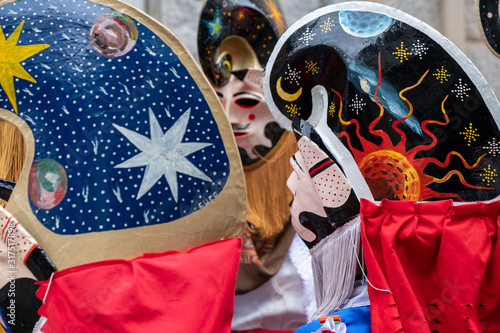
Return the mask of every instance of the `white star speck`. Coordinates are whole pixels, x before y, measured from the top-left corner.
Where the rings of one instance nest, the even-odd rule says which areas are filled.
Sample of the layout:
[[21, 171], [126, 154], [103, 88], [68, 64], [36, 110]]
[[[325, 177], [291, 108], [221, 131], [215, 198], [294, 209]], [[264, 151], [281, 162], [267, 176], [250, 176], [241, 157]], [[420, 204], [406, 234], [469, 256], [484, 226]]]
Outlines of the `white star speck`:
[[462, 103], [464, 101], [465, 97], [469, 97], [469, 94], [468, 96], [467, 92], [472, 90], [472, 89], [468, 87], [467, 83], [462, 82], [462, 79], [460, 78], [458, 83], [456, 84], [455, 85], [456, 89], [450, 91], [453, 92], [456, 96], [456, 97], [461, 99]]
[[309, 42], [313, 40], [316, 35], [316, 33], [312, 31], [308, 26], [306, 29], [306, 30], [298, 40], [300, 42], [309, 46]]
[[181, 142], [185, 134], [190, 116], [190, 109], [180, 116], [180, 118], [164, 133], [160, 126], [156, 117], [151, 108], [149, 110], [151, 139], [125, 128], [115, 124], [112, 125], [119, 131], [133, 144], [141, 151], [139, 154], [114, 167], [117, 168], [129, 168], [146, 166], [145, 172], [137, 197], [138, 200], [151, 189], [160, 179], [164, 174], [175, 201], [178, 202], [178, 195], [177, 172], [201, 179], [208, 182], [213, 181], [188, 160], [186, 156], [212, 145], [211, 143], [197, 143]]
[[356, 94], [354, 99], [351, 100], [350, 106], [353, 108], [357, 115], [358, 115], [360, 110], [361, 112], [366, 105], [366, 104], [360, 97], [358, 94]]
[[419, 40], [417, 40], [412, 46], [412, 53], [417, 56], [421, 59], [423, 59], [423, 56], [427, 54], [427, 52], [429, 49], [426, 45]]

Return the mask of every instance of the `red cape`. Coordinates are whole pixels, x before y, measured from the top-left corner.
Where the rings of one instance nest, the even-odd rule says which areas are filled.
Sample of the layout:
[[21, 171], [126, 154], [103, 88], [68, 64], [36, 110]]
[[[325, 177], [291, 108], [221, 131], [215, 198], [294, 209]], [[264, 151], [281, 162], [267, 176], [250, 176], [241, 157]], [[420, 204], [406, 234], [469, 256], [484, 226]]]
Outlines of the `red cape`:
[[363, 248], [369, 280], [374, 287], [393, 291], [389, 293], [368, 287], [371, 304], [373, 332], [395, 332], [418, 333], [435, 332], [444, 333], [471, 332], [500, 332], [500, 250], [498, 242], [498, 235], [500, 202], [454, 205], [451, 200], [430, 202], [408, 202], [383, 200], [380, 206], [362, 199], [361, 208]]

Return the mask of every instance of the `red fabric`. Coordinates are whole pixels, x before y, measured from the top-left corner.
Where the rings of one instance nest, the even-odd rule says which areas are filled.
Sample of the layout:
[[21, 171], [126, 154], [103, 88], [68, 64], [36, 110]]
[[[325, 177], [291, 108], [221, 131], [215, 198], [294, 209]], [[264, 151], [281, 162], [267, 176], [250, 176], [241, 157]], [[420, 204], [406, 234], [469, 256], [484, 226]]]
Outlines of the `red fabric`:
[[372, 332], [395, 332], [399, 330], [409, 333], [437, 332], [442, 333], [471, 332], [500, 332], [500, 250], [498, 244], [498, 234], [500, 202], [464, 204], [454, 206], [451, 200], [421, 203], [383, 200], [380, 206], [362, 199], [361, 204], [361, 227], [363, 247], [367, 268], [368, 278], [374, 287], [391, 290], [393, 294], [369, 288], [371, 308]]
[[259, 328], [256, 329], [247, 331], [231, 331], [231, 333], [293, 333], [293, 331], [275, 331], [263, 330]]
[[[229, 332], [233, 313], [235, 283], [240, 254], [241, 238], [235, 238], [205, 245], [182, 253], [171, 251], [160, 254], [148, 254], [132, 260], [113, 260], [83, 265], [58, 272], [54, 276], [46, 301], [38, 313], [49, 319], [43, 327], [43, 333], [87, 333], [145, 332], [149, 333], [162, 332]], [[44, 298], [49, 281], [43, 281], [37, 295], [40, 299]]]

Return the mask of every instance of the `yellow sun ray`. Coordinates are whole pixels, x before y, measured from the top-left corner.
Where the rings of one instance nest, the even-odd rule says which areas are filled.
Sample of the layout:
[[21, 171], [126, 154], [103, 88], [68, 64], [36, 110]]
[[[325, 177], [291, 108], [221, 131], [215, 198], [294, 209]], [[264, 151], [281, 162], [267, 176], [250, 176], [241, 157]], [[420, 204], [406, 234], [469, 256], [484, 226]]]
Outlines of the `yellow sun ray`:
[[278, 28], [278, 31], [282, 34], [284, 33], [286, 29], [286, 25], [284, 21], [283, 16], [279, 7], [274, 1], [266, 1], [266, 3], [271, 13], [267, 16], [271, 19], [275, 19], [274, 20]]
[[17, 115], [18, 112], [14, 83], [14, 77], [36, 83], [36, 80], [22, 67], [21, 62], [49, 47], [50, 45], [45, 44], [27, 45], [17, 45], [24, 24], [23, 20], [6, 41], [5, 35], [0, 25], [0, 85], [8, 97]]

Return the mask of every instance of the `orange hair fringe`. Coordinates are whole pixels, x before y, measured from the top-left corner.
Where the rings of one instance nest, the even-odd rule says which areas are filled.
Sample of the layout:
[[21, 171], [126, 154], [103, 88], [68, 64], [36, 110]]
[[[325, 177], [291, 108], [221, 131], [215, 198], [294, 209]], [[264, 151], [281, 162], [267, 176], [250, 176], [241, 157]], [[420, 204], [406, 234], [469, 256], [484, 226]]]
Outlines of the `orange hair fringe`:
[[[25, 144], [24, 139], [20, 131], [13, 125], [0, 119], [0, 178], [17, 182], [20, 175], [25, 157]], [[0, 205], [5, 206], [7, 202], [0, 199]]]
[[267, 156], [263, 157], [261, 161], [256, 164], [245, 168], [245, 175], [247, 190], [247, 221], [253, 225], [260, 236], [266, 238], [278, 235], [282, 231], [284, 226], [290, 220], [290, 213], [289, 202], [292, 200], [293, 196], [286, 184], [288, 178], [291, 174], [292, 170], [289, 160], [298, 150], [294, 135], [290, 132], [286, 131], [278, 143]]

